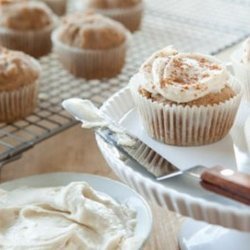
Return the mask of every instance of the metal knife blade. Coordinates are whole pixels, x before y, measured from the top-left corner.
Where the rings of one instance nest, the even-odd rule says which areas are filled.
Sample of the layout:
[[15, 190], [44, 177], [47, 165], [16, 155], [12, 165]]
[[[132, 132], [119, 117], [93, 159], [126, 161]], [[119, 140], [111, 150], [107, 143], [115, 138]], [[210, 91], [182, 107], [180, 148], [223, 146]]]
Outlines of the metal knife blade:
[[107, 128], [101, 128], [96, 131], [98, 135], [102, 137], [105, 141], [118, 149], [125, 156], [136, 161], [155, 177], [155, 179], [161, 183], [165, 182], [170, 179], [180, 175], [190, 176], [196, 179], [205, 189], [241, 202], [250, 206], [250, 175], [244, 174], [228, 169], [223, 168], [219, 166], [215, 166], [214, 168], [207, 168], [203, 166], [196, 166], [185, 171], [182, 171], [162, 157], [138, 139], [135, 139], [135, 143], [133, 147], [119, 144], [119, 135]]

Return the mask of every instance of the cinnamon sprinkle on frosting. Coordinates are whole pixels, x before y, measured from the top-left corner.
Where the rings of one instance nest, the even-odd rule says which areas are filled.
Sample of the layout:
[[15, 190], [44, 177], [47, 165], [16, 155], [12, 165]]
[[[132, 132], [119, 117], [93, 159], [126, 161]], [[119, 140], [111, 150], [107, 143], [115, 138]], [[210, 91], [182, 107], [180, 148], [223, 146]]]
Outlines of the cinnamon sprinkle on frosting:
[[170, 46], [158, 51], [145, 61], [145, 62], [141, 67], [139, 72], [144, 76], [145, 81], [141, 86], [146, 90], [153, 94], [159, 94], [171, 101], [179, 103], [183, 103], [195, 100], [213, 92], [218, 92], [225, 87], [230, 75], [222, 64], [218, 60], [213, 57], [195, 53], [180, 53]]

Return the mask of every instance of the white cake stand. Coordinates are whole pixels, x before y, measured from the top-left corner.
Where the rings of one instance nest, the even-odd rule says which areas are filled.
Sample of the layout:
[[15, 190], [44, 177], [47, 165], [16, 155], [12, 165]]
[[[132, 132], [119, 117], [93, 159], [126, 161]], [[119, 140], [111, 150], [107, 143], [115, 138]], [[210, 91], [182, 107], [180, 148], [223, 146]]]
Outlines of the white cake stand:
[[[250, 206], [222, 202], [223, 198], [213, 201], [205, 197], [193, 195], [178, 191], [173, 188], [162, 185], [144, 169], [140, 168], [133, 162], [129, 161], [125, 161], [119, 157], [117, 150], [103, 141], [100, 137], [96, 136], [98, 145], [104, 157], [111, 168], [120, 178], [124, 182], [148, 199], [163, 207], [165, 207], [182, 215], [190, 217], [183, 225], [179, 235], [179, 242], [182, 250], [220, 250], [224, 249], [231, 250], [250, 250]], [[119, 121], [133, 106], [133, 102], [124, 103], [120, 100], [124, 90], [122, 90], [113, 96], [103, 105], [102, 110], [106, 112], [112, 119]]]

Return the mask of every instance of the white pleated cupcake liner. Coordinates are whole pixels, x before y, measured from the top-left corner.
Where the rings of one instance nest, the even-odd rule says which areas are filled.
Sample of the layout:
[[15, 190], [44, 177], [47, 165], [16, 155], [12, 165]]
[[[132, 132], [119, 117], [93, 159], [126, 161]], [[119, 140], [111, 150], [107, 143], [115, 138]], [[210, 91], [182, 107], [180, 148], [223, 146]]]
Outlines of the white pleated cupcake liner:
[[50, 25], [50, 26], [45, 28], [41, 30], [33, 31], [17, 31], [10, 29], [2, 27], [0, 27], [0, 44], [5, 47], [14, 50], [18, 50], [37, 58], [43, 56], [51, 52], [52, 47], [51, 36], [52, 30], [54, 29], [54, 25]]
[[53, 32], [52, 37], [53, 42], [55, 51], [64, 67], [72, 74], [78, 77], [82, 77], [88, 79], [93, 79], [108, 78], [113, 77], [120, 73], [125, 63], [126, 53], [130, 38], [130, 35], [127, 31], [127, 38], [125, 42], [119, 46], [115, 48], [103, 50], [93, 50], [76, 48], [62, 43], [59, 38], [61, 30], [60, 28]]
[[37, 103], [38, 87], [38, 81], [35, 82], [28, 85], [24, 86], [12, 91], [6, 91], [0, 92], [0, 122], [2, 122], [9, 123], [25, 117], [32, 113], [36, 107]]
[[234, 97], [222, 103], [216, 105], [200, 106], [187, 106], [163, 104], [152, 100], [145, 97], [140, 94], [136, 86], [132, 87], [131, 91], [145, 129], [151, 137], [170, 145], [187, 146], [198, 146], [213, 143], [225, 137], [229, 132], [233, 124], [241, 99], [241, 88], [237, 81], [234, 78], [231, 85], [236, 94]]
[[65, 14], [66, 14], [67, 6], [67, 0], [44, 0], [44, 1], [52, 10], [56, 15], [61, 16]]
[[[188, 216], [197, 220], [202, 220], [212, 224], [215, 224], [234, 229], [243, 231], [250, 232], [250, 211], [246, 208], [238, 208], [227, 205], [218, 204], [218, 203], [199, 198], [185, 194], [164, 186], [160, 183], [137, 170], [132, 166], [117, 157], [104, 141], [98, 136], [96, 136], [97, 142], [100, 149], [109, 166], [120, 179], [133, 188], [148, 200], [168, 209], [186, 216]], [[127, 112], [134, 108], [134, 104], [132, 99], [131, 92], [127, 87], [118, 92], [105, 102], [101, 108], [102, 112], [109, 116], [112, 120], [118, 123], [124, 116]]]

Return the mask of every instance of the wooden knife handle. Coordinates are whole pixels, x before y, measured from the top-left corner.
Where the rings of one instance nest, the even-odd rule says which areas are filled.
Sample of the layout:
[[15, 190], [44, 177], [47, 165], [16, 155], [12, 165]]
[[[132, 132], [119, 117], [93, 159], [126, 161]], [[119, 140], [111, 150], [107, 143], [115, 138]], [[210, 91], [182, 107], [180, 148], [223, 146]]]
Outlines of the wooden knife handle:
[[214, 189], [213, 191], [217, 193], [218, 193], [220, 189], [222, 194], [228, 193], [230, 197], [235, 199], [235, 198], [239, 197], [238, 201], [239, 200], [244, 200], [246, 204], [250, 204], [250, 175], [248, 174], [238, 172], [230, 169], [226, 169], [220, 166], [214, 166], [216, 167], [209, 168], [203, 171], [201, 175], [201, 181], [204, 187], [209, 187], [209, 189]]

